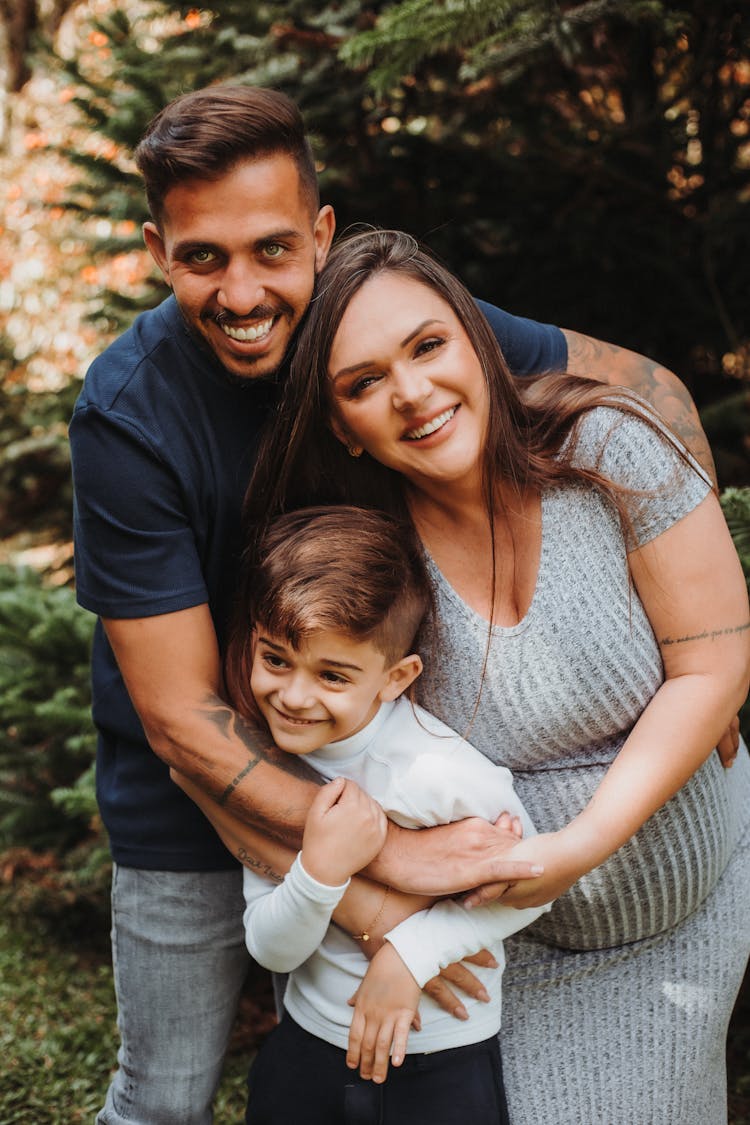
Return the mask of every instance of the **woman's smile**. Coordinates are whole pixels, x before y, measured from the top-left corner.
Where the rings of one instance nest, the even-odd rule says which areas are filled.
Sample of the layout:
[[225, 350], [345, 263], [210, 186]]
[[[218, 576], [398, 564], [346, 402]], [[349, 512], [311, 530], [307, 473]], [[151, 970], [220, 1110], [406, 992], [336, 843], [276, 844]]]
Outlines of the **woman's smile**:
[[481, 456], [488, 419], [488, 394], [484, 371], [459, 318], [447, 302], [426, 284], [401, 273], [382, 272], [369, 279], [352, 298], [343, 316], [331, 348], [329, 368], [333, 429], [345, 445], [363, 447], [372, 457], [403, 474], [417, 485], [479, 482]]

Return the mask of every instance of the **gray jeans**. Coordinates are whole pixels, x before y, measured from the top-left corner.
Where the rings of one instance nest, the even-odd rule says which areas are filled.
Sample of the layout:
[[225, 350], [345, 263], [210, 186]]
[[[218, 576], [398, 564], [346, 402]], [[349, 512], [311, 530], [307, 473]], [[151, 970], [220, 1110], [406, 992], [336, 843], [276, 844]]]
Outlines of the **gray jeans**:
[[211, 1125], [211, 1104], [220, 1078], [225, 1050], [250, 958], [244, 944], [242, 870], [204, 873], [160, 872], [114, 866], [112, 890], [112, 949], [121, 1043], [117, 1069], [96, 1125]]

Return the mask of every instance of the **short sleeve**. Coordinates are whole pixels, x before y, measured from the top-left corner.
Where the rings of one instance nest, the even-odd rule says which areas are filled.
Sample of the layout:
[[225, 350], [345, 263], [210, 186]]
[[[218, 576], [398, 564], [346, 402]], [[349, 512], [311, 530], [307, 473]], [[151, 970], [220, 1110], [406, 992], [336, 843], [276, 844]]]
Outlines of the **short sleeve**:
[[177, 476], [132, 422], [91, 406], [77, 409], [70, 426], [74, 489], [74, 526], [77, 598], [83, 607], [104, 617], [127, 618], [171, 612], [207, 602], [208, 598], [193, 532], [185, 511]]
[[523, 376], [565, 371], [568, 359], [567, 346], [563, 332], [555, 326], [516, 316], [478, 299], [476, 303], [487, 320], [500, 346], [509, 368], [514, 375]]
[[668, 437], [661, 422], [653, 415], [649, 421], [615, 408], [602, 407], [589, 412], [580, 423], [573, 460], [575, 464], [597, 470], [617, 487], [624, 490], [622, 500], [631, 525], [626, 531], [628, 551], [642, 546], [662, 533], [694, 509], [711, 490], [711, 483], [704, 471], [678, 440]]

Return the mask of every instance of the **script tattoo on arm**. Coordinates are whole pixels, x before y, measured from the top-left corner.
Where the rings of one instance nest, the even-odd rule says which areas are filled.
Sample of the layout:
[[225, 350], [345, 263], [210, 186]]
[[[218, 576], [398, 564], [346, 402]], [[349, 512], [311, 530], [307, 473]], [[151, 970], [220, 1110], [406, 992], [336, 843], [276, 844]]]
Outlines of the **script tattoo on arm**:
[[663, 418], [670, 424], [716, 485], [716, 473], [712, 455], [695, 406], [686, 387], [671, 371], [645, 356], [575, 332], [564, 330], [568, 351], [568, 371], [572, 374], [597, 380], [613, 386], [623, 386], [629, 388], [652, 404]]
[[221, 806], [225, 805], [239, 785], [259, 763], [264, 762], [275, 766], [289, 775], [321, 785], [325, 783], [325, 779], [297, 756], [283, 753], [270, 740], [270, 736], [260, 727], [252, 724], [217, 696], [209, 695], [197, 713], [203, 720], [212, 723], [227, 741], [242, 742], [248, 753], [248, 762], [216, 797], [217, 803]]
[[668, 637], [661, 639], [659, 643], [664, 646], [677, 644], [699, 640], [714, 640], [719, 637], [738, 634], [747, 631], [750, 627], [750, 622], [737, 626], [726, 627], [721, 629], [706, 631], [699, 634], [682, 636], [674, 638]]
[[248, 853], [244, 847], [240, 846], [235, 853], [237, 857], [243, 865], [263, 876], [274, 883], [279, 884], [283, 882], [283, 876], [274, 870], [271, 866], [260, 859]]

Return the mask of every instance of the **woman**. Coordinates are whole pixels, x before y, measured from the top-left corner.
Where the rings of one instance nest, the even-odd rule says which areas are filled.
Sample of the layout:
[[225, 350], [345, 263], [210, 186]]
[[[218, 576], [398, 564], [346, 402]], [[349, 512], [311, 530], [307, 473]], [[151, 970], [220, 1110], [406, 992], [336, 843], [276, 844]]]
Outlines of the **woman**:
[[503, 900], [520, 907], [557, 899], [550, 914], [509, 943], [502, 1045], [512, 1125], [606, 1123], [716, 1125], [726, 1120], [724, 1049], [726, 1027], [746, 963], [750, 930], [747, 859], [750, 842], [750, 762], [744, 745], [732, 770], [725, 772], [712, 748], [747, 693], [750, 631], [745, 583], [715, 496], [701, 471], [645, 405], [627, 394], [568, 377], [549, 377], [518, 390], [482, 318], [463, 287], [404, 234], [371, 231], [339, 244], [324, 270], [282, 402], [278, 426], [249, 492], [249, 526], [283, 509], [319, 502], [369, 503], [410, 517], [422, 540], [436, 589], [437, 617], [426, 681], [420, 701], [516, 775], [518, 792], [541, 833], [514, 850], [545, 865], [545, 875], [510, 887]]

